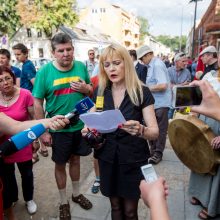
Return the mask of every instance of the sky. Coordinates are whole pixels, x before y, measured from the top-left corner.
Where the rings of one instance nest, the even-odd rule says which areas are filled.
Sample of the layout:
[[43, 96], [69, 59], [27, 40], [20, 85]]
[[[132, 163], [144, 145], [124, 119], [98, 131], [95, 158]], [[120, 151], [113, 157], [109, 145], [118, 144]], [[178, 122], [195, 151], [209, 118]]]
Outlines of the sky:
[[[156, 36], [160, 35], [166, 35], [175, 36], [188, 35], [189, 31], [193, 26], [194, 18], [195, 2], [189, 4], [189, 0], [106, 0], [109, 2], [118, 5], [127, 11], [133, 12], [135, 15], [145, 17], [148, 21], [150, 25], [149, 31], [152, 35]], [[206, 11], [211, 1], [212, 0], [200, 0], [197, 4], [197, 22]], [[78, 8], [84, 7], [90, 4], [94, 0], [78, 0]]]

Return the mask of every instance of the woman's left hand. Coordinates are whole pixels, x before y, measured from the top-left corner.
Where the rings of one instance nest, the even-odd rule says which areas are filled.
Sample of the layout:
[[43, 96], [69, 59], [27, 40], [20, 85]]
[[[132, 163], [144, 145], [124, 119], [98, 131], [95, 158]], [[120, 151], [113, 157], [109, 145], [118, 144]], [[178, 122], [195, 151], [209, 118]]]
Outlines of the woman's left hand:
[[142, 132], [141, 132], [143, 128], [143, 124], [142, 126], [139, 121], [131, 120], [127, 121], [121, 126], [121, 130], [122, 129], [130, 134], [134, 136], [140, 136]]
[[220, 149], [220, 136], [218, 136], [214, 138], [211, 142], [211, 144], [213, 148], [213, 149], [217, 150], [215, 149]]

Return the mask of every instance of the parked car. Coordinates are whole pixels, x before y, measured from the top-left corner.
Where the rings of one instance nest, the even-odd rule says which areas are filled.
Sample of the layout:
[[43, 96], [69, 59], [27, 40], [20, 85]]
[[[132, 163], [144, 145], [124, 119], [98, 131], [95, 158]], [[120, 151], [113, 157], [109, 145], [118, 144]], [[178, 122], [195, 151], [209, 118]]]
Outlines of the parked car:
[[47, 58], [32, 58], [31, 60], [33, 63], [37, 71], [44, 65], [50, 62], [51, 60]]

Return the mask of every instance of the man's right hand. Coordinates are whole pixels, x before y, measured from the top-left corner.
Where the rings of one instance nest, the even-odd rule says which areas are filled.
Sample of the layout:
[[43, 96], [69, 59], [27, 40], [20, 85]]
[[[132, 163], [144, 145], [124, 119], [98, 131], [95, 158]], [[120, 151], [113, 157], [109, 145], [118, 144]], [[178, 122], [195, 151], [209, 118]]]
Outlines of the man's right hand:
[[52, 144], [52, 139], [51, 135], [48, 131], [46, 132], [43, 134], [42, 134], [40, 138], [42, 142], [45, 146], [50, 147]]

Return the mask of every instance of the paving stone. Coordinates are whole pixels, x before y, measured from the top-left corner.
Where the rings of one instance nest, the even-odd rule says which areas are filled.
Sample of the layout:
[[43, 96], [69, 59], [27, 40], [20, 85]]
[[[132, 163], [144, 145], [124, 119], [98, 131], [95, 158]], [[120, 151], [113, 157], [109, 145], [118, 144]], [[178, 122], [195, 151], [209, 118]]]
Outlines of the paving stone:
[[[84, 210], [77, 205], [74, 204], [74, 205], [71, 211], [72, 218], [76, 218], [88, 220], [97, 220], [97, 219], [101, 220], [105, 220], [109, 212], [110, 208], [110, 204], [108, 199], [103, 196], [99, 196], [87, 195], [87, 197], [93, 204], [93, 205], [92, 209], [88, 210]], [[83, 215], [83, 219], [82, 217]]]
[[167, 161], [165, 160], [176, 162], [180, 162], [179, 158], [178, 158], [172, 149], [166, 149], [163, 154], [163, 160], [164, 160]]
[[180, 190], [174, 190], [170, 189], [169, 192], [168, 200], [168, 204], [169, 212], [171, 219], [176, 220], [183, 220], [185, 219], [184, 206], [184, 191]]

